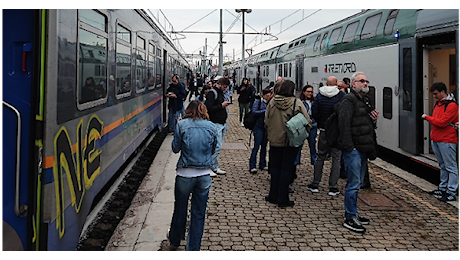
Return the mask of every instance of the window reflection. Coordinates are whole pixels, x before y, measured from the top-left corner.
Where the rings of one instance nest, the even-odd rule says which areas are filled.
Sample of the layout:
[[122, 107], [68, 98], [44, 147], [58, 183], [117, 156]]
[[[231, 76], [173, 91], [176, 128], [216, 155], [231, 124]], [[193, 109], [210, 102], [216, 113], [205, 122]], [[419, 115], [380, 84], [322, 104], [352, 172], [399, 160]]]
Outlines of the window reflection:
[[79, 29], [79, 80], [80, 86], [78, 95], [80, 104], [100, 99], [106, 97], [107, 93], [106, 73], [107, 63], [107, 39], [82, 29]]
[[131, 53], [130, 49], [131, 48], [117, 42], [116, 61], [116, 74], [117, 90], [117, 94], [122, 94], [127, 93], [131, 91]]

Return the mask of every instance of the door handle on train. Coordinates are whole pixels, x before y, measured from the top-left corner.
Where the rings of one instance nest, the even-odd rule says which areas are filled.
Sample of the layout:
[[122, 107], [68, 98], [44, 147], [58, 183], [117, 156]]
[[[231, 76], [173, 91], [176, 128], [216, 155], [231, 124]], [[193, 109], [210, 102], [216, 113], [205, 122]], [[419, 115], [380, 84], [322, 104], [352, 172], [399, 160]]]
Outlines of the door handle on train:
[[20, 113], [16, 108], [4, 101], [3, 100], [3, 105], [14, 112], [18, 118], [17, 123], [16, 149], [16, 159], [15, 182], [15, 191], [14, 210], [16, 215], [20, 217], [25, 217], [26, 215], [27, 209], [27, 205], [19, 205], [20, 203], [20, 157], [21, 135], [21, 117]]

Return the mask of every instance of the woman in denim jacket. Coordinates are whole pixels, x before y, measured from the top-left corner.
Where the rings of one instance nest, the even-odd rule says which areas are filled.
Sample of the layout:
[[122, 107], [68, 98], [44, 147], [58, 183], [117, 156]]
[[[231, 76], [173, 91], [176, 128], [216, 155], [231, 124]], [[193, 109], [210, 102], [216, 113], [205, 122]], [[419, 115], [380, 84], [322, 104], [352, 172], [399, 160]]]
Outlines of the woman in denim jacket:
[[182, 151], [176, 167], [175, 195], [174, 210], [170, 229], [168, 236], [170, 243], [170, 249], [175, 250], [179, 247], [181, 239], [185, 238], [185, 233], [189, 195], [192, 194], [191, 203], [191, 217], [186, 248], [187, 251], [199, 251], [201, 246], [201, 239], [203, 234], [206, 209], [211, 181], [210, 172], [211, 174], [212, 156], [215, 149], [217, 141], [217, 130], [214, 124], [209, 119], [206, 106], [200, 100], [193, 100], [188, 106], [185, 112], [185, 118], [179, 121], [175, 130], [172, 145], [172, 149], [174, 153]]

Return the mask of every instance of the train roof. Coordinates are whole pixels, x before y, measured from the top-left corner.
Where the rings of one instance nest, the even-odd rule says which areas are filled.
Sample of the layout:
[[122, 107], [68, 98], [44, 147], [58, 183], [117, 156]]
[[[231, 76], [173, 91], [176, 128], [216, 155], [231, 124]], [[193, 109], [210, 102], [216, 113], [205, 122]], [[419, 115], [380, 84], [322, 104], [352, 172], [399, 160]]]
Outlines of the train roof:
[[[381, 45], [388, 44], [394, 44], [403, 39], [414, 37], [420, 37], [449, 31], [458, 30], [458, 9], [430, 9], [426, 10], [420, 9], [368, 9], [308, 33], [270, 49], [261, 52], [253, 57], [248, 58], [248, 64], [256, 62], [264, 62], [268, 63], [277, 62], [290, 61], [300, 56], [307, 57], [311, 57], [349, 51]], [[278, 49], [276, 57], [267, 58], [267, 53], [274, 48]]]

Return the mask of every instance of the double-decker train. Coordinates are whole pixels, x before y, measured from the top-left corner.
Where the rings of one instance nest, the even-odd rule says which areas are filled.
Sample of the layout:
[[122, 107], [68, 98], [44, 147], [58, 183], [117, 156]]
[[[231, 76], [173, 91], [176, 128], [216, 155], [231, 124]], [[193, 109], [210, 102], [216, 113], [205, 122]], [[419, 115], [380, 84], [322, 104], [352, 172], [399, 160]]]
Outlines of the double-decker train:
[[[263, 86], [258, 86], [258, 92], [279, 76], [295, 81], [298, 92], [306, 84], [312, 85], [316, 94], [321, 83], [325, 84], [327, 76], [336, 76], [340, 81], [345, 77], [351, 78], [354, 72], [363, 71], [370, 82], [369, 96], [374, 106], [381, 113], [377, 123], [377, 140], [379, 146], [434, 168], [438, 167], [430, 145], [430, 125], [420, 118], [422, 114], [431, 114], [434, 101], [429, 89], [434, 82], [444, 82], [448, 88], [448, 92], [458, 96], [458, 44], [459, 34], [458, 21], [459, 9], [440, 10], [431, 10], [388, 9], [389, 10], [366, 10], [304, 35], [284, 44], [265, 50], [246, 59], [246, 75], [256, 86], [256, 76], [259, 71]], [[241, 61], [225, 66], [224, 73], [235, 76], [237, 83], [241, 82]]]
[[186, 60], [144, 10], [109, 10], [3, 10], [3, 203], [3, 250], [75, 250], [81, 233], [96, 197], [136, 151], [144, 140], [164, 127], [167, 110], [164, 99], [165, 89], [174, 73], [184, 77], [189, 70]]

